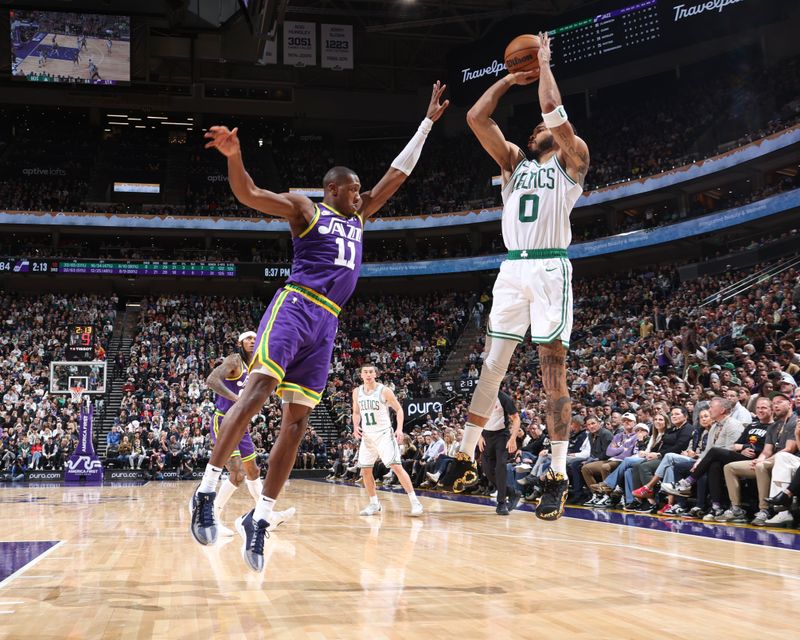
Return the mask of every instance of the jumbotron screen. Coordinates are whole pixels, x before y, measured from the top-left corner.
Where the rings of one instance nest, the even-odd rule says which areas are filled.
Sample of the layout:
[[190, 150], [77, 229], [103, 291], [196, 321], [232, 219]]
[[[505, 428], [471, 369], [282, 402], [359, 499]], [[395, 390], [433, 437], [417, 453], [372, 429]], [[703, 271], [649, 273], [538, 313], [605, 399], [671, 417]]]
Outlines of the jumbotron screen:
[[33, 82], [117, 85], [130, 83], [130, 16], [107, 15], [83, 13], [24, 10], [10, 10], [10, 29], [12, 77], [16, 80]]

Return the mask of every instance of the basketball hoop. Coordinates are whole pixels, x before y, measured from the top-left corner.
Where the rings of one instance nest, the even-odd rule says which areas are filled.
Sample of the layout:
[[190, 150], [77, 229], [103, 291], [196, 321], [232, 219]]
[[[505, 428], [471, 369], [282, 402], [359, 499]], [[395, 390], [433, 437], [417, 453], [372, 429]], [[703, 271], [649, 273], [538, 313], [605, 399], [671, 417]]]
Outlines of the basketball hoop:
[[69, 390], [71, 397], [72, 402], [80, 404], [85, 388], [80, 386], [73, 387], [69, 387]]

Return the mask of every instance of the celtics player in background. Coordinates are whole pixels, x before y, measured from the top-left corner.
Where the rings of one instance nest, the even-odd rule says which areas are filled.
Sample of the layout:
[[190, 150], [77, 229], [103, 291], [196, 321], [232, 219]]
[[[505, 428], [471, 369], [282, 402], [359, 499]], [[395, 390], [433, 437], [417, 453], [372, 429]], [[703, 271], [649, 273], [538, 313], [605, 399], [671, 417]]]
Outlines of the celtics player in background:
[[[586, 143], [578, 137], [568, 120], [550, 65], [551, 49], [548, 34], [540, 34], [541, 44], [538, 54], [541, 71], [511, 73], [493, 84], [468, 112], [467, 121], [483, 147], [501, 168], [503, 184], [502, 234], [509, 255], [501, 266], [493, 291], [493, 304], [489, 319], [485, 360], [470, 406], [464, 435], [456, 462], [458, 468], [453, 489], [457, 491], [477, 481], [473, 460], [476, 445], [497, 398], [499, 388], [516, 345], [522, 342], [530, 326], [532, 342], [538, 343], [543, 385], [547, 398], [546, 421], [552, 448], [552, 467], [543, 481], [543, 495], [535, 513], [540, 519], [553, 520], [561, 517], [568, 489], [566, 463], [571, 406], [566, 377], [566, 353], [570, 338], [573, 317], [571, 280], [572, 268], [566, 254], [571, 240], [570, 213], [583, 190], [582, 186], [589, 167], [589, 153]], [[511, 86], [532, 84], [539, 75], [538, 94], [543, 121], [536, 126], [528, 140], [529, 159], [521, 149], [507, 140], [491, 116], [501, 98]]]
[[[361, 368], [362, 385], [353, 390], [353, 409], [352, 416], [354, 437], [361, 440], [358, 455], [358, 462], [370, 502], [359, 514], [363, 516], [371, 516], [381, 512], [381, 506], [378, 500], [373, 471], [373, 466], [378, 457], [395, 473], [401, 485], [408, 495], [411, 503], [411, 516], [419, 516], [423, 515], [423, 507], [416, 495], [410, 478], [402, 465], [401, 454], [398, 444], [403, 438], [404, 412], [393, 391], [377, 381], [377, 370], [373, 364], [365, 364]], [[393, 431], [389, 412], [390, 408], [395, 411], [397, 427]]]
[[207, 146], [227, 157], [229, 183], [237, 200], [248, 207], [287, 220], [292, 236], [293, 252], [291, 275], [276, 293], [262, 317], [257, 334], [253, 359], [248, 363], [249, 381], [225, 417], [225, 424], [199, 486], [190, 498], [191, 534], [202, 545], [214, 544], [218, 531], [214, 510], [217, 486], [224, 465], [243, 436], [252, 417], [258, 413], [274, 390], [283, 400], [280, 432], [270, 454], [268, 470], [256, 507], [236, 520], [236, 527], [243, 539], [242, 558], [253, 571], [264, 571], [264, 547], [275, 504], [295, 462], [298, 447], [307, 430], [309, 414], [319, 402], [326, 385], [338, 324], [338, 315], [355, 290], [361, 266], [364, 225], [402, 185], [415, 168], [430, 129], [447, 108], [449, 101], [439, 102], [446, 87], [437, 81], [433, 86], [426, 116], [414, 135], [373, 188], [364, 192], [356, 171], [342, 166], [331, 167], [323, 178], [324, 197], [319, 204], [297, 193], [277, 193], [257, 187], [244, 167], [237, 127], [211, 126], [206, 134]]
[[[245, 331], [239, 335], [237, 342], [237, 351], [226, 356], [222, 363], [213, 369], [206, 381], [206, 386], [216, 394], [215, 407], [211, 437], [216, 446], [225, 415], [238, 399], [239, 394], [247, 383], [248, 373], [246, 364], [252, 359], [257, 335], [254, 331]], [[256, 451], [249, 432], [245, 431], [238, 445], [226, 463], [228, 478], [221, 485], [214, 505], [218, 534], [222, 536], [233, 536], [234, 532], [221, 522], [221, 511], [235, 491], [244, 481], [250, 494], [255, 502], [259, 500], [262, 488], [259, 468], [256, 463]], [[270, 530], [292, 517], [296, 510], [292, 507], [282, 512], [273, 512], [274, 516], [270, 522]]]

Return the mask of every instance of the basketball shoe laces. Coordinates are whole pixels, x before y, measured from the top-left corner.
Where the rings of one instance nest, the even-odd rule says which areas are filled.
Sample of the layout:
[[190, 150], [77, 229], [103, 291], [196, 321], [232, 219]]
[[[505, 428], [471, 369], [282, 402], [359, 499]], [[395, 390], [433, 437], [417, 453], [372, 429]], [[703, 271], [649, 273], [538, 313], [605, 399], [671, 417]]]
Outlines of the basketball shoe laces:
[[263, 520], [259, 520], [255, 526], [255, 532], [252, 545], [252, 552], [258, 555], [263, 555], [264, 549], [265, 539], [269, 538], [268, 523]]
[[199, 509], [197, 510], [199, 523], [201, 527], [206, 528], [210, 527], [214, 525], [213, 502], [208, 496], [204, 496], [201, 494], [199, 498], [200, 502]]

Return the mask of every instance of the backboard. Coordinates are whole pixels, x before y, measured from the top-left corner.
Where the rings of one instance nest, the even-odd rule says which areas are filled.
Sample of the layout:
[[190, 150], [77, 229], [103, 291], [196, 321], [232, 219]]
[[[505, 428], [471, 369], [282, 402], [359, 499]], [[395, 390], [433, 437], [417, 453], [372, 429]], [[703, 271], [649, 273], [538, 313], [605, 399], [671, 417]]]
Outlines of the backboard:
[[50, 363], [50, 394], [70, 394], [70, 387], [83, 387], [83, 394], [103, 394], [106, 390], [106, 361], [55, 361]]

